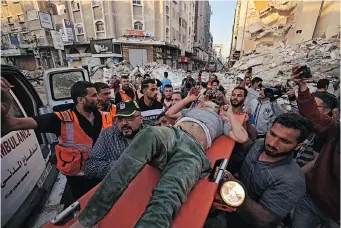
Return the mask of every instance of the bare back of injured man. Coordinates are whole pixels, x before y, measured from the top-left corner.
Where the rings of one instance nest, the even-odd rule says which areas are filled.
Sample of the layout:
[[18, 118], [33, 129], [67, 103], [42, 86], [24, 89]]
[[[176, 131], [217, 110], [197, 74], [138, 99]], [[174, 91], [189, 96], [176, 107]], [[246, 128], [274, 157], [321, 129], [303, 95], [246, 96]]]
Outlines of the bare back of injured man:
[[188, 104], [198, 99], [198, 93], [190, 93], [190, 95], [172, 107], [167, 111], [166, 115], [170, 117], [181, 117], [175, 127], [163, 126], [156, 126], [147, 127], [137, 134], [132, 142], [110, 170], [82, 213], [80, 214], [78, 227], [86, 226], [90, 227], [96, 224], [108, 213], [131, 182], [146, 165], [149, 164], [157, 168], [162, 172], [160, 180], [154, 189], [148, 205], [137, 223], [134, 227], [170, 227], [172, 219], [177, 213], [182, 205], [187, 199], [188, 194], [199, 179], [204, 177], [207, 173], [211, 165], [205, 154], [205, 150], [209, 147], [212, 141], [221, 135], [226, 135], [241, 143], [247, 140], [247, 133], [239, 122], [233, 115], [231, 108], [225, 111], [226, 121], [217, 114], [221, 107], [209, 102], [200, 102], [199, 107], [183, 111], [183, 116], [179, 111]]

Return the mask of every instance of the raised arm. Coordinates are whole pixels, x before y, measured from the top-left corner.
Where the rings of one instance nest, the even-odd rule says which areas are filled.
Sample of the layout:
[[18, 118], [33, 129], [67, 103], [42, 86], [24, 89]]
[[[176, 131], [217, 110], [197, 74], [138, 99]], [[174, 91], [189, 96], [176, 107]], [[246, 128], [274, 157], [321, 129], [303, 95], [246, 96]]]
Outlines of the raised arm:
[[297, 102], [299, 110], [299, 113], [309, 120], [313, 123], [313, 130], [316, 134], [322, 138], [328, 137], [327, 133], [331, 127], [336, 124], [335, 120], [328, 116], [323, 114], [319, 111], [313, 95], [310, 93], [309, 89], [305, 80], [300, 77], [300, 66], [298, 65], [293, 68], [293, 80], [298, 84], [299, 88]]
[[231, 129], [232, 129], [228, 134], [227, 136], [231, 138], [233, 140], [239, 143], [244, 143], [248, 141], [248, 134], [238, 119], [237, 119], [232, 111], [232, 107], [230, 105], [226, 105], [222, 107], [224, 110], [224, 115], [223, 119], [227, 120], [231, 125]]
[[187, 97], [177, 103], [169, 108], [165, 114], [166, 117], [174, 119], [177, 119], [181, 117], [181, 110], [183, 110], [187, 105], [196, 100], [197, 100], [200, 92], [200, 87], [194, 87], [196, 88], [192, 88]]

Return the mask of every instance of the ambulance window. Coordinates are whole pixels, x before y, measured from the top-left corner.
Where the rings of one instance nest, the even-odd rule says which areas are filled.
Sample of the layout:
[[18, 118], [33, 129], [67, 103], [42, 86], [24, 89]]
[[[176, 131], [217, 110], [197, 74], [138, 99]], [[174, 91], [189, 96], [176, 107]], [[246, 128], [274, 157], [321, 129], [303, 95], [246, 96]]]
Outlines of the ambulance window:
[[[21, 117], [25, 117], [24, 113], [23, 112], [20, 108], [19, 105], [15, 99], [13, 99], [13, 102], [11, 107], [9, 111], [9, 115], [12, 116], [19, 118]], [[8, 134], [10, 132], [2, 132], [1, 130], [1, 137], [2, 137]], [[5, 124], [5, 122], [4, 124], [2, 119], [1, 121], [1, 125]], [[0, 129], [3, 130], [3, 129], [4, 128]]]
[[60, 100], [71, 99], [70, 91], [73, 84], [78, 81], [85, 81], [85, 77], [82, 71], [69, 72], [71, 71], [68, 72], [51, 74], [50, 79], [52, 81], [51, 86], [52, 96], [53, 100]]

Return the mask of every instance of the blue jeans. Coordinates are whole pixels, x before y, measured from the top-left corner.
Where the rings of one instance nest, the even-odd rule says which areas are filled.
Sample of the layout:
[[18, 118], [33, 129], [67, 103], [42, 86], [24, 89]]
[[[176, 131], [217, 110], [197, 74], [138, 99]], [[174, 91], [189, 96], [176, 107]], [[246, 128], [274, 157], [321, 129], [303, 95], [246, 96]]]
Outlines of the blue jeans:
[[293, 217], [292, 226], [294, 228], [315, 228], [319, 226], [317, 225], [321, 225], [321, 227], [319, 228], [339, 228], [340, 226], [334, 221], [325, 217], [324, 216], [320, 210], [315, 205], [311, 199], [309, 195], [305, 195], [299, 202], [296, 206]]

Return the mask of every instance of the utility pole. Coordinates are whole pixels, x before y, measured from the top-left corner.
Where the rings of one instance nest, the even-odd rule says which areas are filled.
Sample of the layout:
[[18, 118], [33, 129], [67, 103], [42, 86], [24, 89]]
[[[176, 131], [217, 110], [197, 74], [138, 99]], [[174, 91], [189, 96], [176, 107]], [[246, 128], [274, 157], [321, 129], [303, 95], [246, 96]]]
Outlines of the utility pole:
[[[48, 0], [48, 2], [50, 10], [51, 18], [53, 25], [54, 30], [56, 30], [56, 25], [54, 21], [53, 14], [53, 10], [51, 2], [51, 0]], [[60, 62], [60, 66], [64, 66], [64, 63], [62, 54], [62, 50], [58, 50], [60, 49], [56, 50], [58, 51], [58, 54]], [[52, 53], [51, 51], [51, 55], [54, 65], [55, 63], [54, 58]]]

